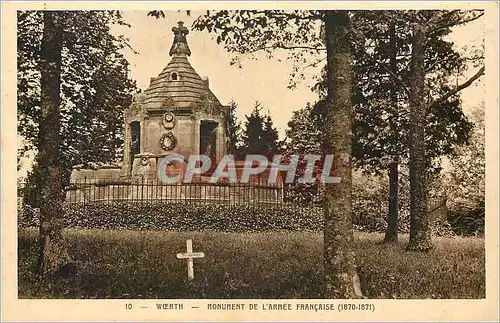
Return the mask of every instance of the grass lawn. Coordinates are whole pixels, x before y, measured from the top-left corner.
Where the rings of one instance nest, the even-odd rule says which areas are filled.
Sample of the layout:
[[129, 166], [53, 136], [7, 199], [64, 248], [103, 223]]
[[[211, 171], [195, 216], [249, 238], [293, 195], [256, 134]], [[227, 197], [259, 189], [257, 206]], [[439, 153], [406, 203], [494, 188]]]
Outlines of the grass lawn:
[[[33, 277], [32, 271], [35, 266], [38, 248], [36, 243], [37, 231], [32, 229], [24, 229], [19, 232], [18, 254], [19, 298], [28, 298], [217, 298], [321, 298], [323, 268], [322, 257], [323, 242], [321, 234], [302, 232], [238, 233], [106, 230], [66, 230], [70, 254], [79, 265], [77, 273], [65, 278], [59, 278], [50, 290], [42, 289]], [[404, 252], [408, 237], [403, 236], [397, 245], [377, 245], [383, 238], [378, 234], [356, 233], [355, 249], [359, 273], [364, 295], [370, 298], [485, 298], [485, 257], [484, 240], [477, 238], [434, 238], [435, 249], [427, 254]], [[193, 250], [205, 252], [205, 258], [195, 260], [195, 281], [187, 282], [187, 262], [176, 258], [177, 252], [186, 252], [186, 241], [193, 238]]]

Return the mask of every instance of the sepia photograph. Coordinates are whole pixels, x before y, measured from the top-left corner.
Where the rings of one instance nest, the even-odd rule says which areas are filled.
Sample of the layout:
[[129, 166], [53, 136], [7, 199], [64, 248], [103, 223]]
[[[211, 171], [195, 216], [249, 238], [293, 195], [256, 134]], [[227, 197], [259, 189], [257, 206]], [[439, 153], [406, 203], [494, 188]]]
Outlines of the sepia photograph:
[[[15, 95], [9, 103], [14, 139], [17, 170], [1, 167], [12, 178], [8, 188], [2, 183], [2, 206], [7, 188], [12, 191], [12, 214], [1, 212], [18, 227], [12, 235], [15, 259], [12, 295], [19, 301], [56, 300], [120, 300], [120, 314], [153, 312], [180, 318], [192, 311], [216, 313], [238, 321], [240, 312], [255, 320], [270, 312], [290, 321], [292, 313], [323, 316], [317, 320], [342, 320], [343, 313], [356, 313], [368, 321], [368, 313], [386, 311], [391, 305], [376, 300], [486, 300], [491, 281], [486, 274], [498, 277], [498, 267], [491, 273], [486, 258], [498, 251], [498, 227], [486, 235], [489, 218], [498, 218], [497, 200], [488, 206], [488, 197], [497, 199], [498, 175], [486, 178], [487, 167], [497, 166], [498, 140], [487, 146], [488, 124], [497, 132], [498, 120], [488, 117], [487, 74], [498, 82], [498, 71], [487, 64], [488, 44], [488, 13], [483, 6], [392, 9], [268, 8], [253, 10], [217, 6], [220, 10], [149, 5], [142, 8], [97, 7], [64, 9], [18, 8], [10, 26], [16, 36], [11, 79]], [[491, 302], [482, 304], [483, 318], [498, 318], [498, 310]], [[487, 195], [488, 180], [496, 187]], [[2, 130], [2, 156], [6, 135]]]

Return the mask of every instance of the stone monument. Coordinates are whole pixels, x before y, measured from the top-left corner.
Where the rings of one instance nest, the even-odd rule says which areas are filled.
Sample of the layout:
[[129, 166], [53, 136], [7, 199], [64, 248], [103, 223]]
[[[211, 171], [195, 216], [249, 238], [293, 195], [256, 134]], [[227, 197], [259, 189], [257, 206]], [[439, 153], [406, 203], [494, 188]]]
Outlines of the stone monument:
[[209, 88], [208, 78], [202, 79], [189, 63], [188, 58], [191, 54], [186, 37], [189, 31], [180, 21], [177, 26], [172, 28], [174, 36], [173, 43], [169, 52], [171, 60], [158, 76], [151, 78], [149, 87], [142, 93], [135, 95], [132, 103], [124, 112], [124, 153], [122, 165], [106, 165], [91, 169], [75, 168], [72, 173], [72, 181], [86, 179], [90, 181], [129, 179], [146, 176], [147, 178], [156, 177], [158, 162], [169, 152], [180, 154], [187, 158], [190, 155], [204, 154], [209, 156], [215, 165], [226, 152], [226, 138], [224, 126], [224, 115], [229, 106], [223, 106]]
[[[223, 106], [209, 88], [208, 78], [202, 79], [189, 63], [188, 58], [191, 54], [187, 41], [188, 30], [180, 21], [177, 26], [172, 28], [174, 38], [169, 53], [171, 60], [157, 77], [151, 78], [150, 85], [144, 92], [135, 95], [131, 104], [124, 112], [124, 146], [123, 161], [119, 164], [98, 166], [90, 168], [74, 167], [71, 176], [71, 185], [66, 196], [68, 202], [123, 200], [148, 200], [205, 199], [229, 200], [238, 196], [247, 201], [252, 201], [252, 196], [267, 197], [273, 201], [280, 200], [282, 195], [263, 187], [235, 190], [224, 184], [207, 190], [187, 185], [158, 185], [158, 164], [169, 153], [179, 154], [187, 160], [190, 155], [208, 155], [215, 167], [227, 152], [226, 133], [224, 120], [230, 106]], [[164, 171], [181, 175], [177, 184], [182, 184], [182, 174], [187, 164], [172, 164]], [[261, 175], [253, 177], [252, 182], [258, 183], [266, 181], [269, 169]], [[209, 181], [209, 176], [202, 175], [196, 178], [200, 185]], [[241, 174], [242, 162], [235, 165]], [[144, 190], [144, 183], [151, 186]]]

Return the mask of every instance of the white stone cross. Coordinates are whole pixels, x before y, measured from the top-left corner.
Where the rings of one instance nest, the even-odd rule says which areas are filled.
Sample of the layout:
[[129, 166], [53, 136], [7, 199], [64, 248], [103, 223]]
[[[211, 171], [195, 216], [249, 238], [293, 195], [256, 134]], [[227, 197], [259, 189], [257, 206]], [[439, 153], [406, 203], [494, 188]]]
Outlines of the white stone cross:
[[194, 278], [194, 264], [193, 259], [196, 258], [202, 258], [205, 256], [203, 252], [193, 252], [192, 243], [192, 239], [187, 239], [186, 242], [187, 248], [187, 252], [185, 253], [178, 253], [177, 256], [178, 259], [187, 259], [188, 273], [188, 280], [193, 280]]

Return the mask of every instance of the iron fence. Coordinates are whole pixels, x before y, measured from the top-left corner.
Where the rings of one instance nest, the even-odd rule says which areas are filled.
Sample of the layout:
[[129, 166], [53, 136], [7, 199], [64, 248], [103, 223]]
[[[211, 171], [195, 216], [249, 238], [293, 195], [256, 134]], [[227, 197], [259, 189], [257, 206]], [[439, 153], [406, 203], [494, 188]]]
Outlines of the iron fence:
[[[207, 202], [237, 204], [282, 204], [284, 200], [284, 185], [271, 185], [256, 183], [230, 183], [220, 182], [216, 183], [204, 182], [170, 184], [164, 183], [154, 178], [140, 177], [132, 180], [91, 179], [85, 178], [81, 180], [73, 181], [65, 187], [65, 197], [66, 203], [82, 203], [99, 202], [103, 203], [120, 202], [135, 202], [139, 203], [150, 202]], [[27, 183], [19, 183], [18, 190], [18, 195], [22, 203], [34, 205], [39, 201], [39, 192]]]

